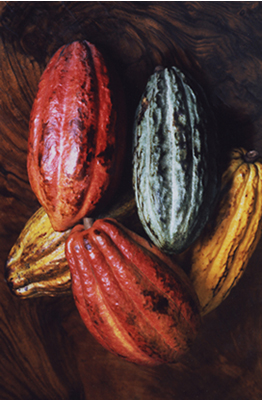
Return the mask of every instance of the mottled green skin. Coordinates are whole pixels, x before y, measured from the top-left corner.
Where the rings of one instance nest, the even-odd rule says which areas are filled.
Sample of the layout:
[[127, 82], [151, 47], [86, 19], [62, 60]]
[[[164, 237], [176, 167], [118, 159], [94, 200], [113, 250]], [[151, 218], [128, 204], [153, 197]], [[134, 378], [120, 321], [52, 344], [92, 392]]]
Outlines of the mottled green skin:
[[216, 134], [210, 112], [201, 89], [186, 78], [183, 73], [176, 68], [157, 70], [149, 80], [136, 112], [134, 129], [133, 182], [139, 217], [144, 228], [149, 237], [156, 246], [168, 253], [179, 253], [186, 249], [198, 236], [206, 223], [214, 204], [218, 189], [217, 150]]

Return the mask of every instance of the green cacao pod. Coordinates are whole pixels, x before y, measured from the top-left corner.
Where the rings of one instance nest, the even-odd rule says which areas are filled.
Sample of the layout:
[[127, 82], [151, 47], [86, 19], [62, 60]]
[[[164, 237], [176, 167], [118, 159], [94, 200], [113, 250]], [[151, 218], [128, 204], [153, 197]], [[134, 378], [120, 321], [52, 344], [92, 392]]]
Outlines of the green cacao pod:
[[184, 75], [178, 68], [157, 68], [149, 79], [137, 109], [134, 126], [133, 178], [133, 182], [139, 218], [146, 232], [153, 243], [163, 251], [169, 253], [179, 253], [183, 251], [198, 237], [207, 221], [214, 205], [219, 186], [218, 151], [216, 126], [214, 118], [202, 89], [195, 82]]
[[26, 224], [9, 254], [5, 267], [5, 278], [12, 292], [16, 295], [23, 298], [46, 296], [54, 296], [71, 292], [71, 275], [65, 255], [65, 242], [70, 232], [70, 230], [61, 233], [54, 231], [51, 224], [48, 215], [41, 206], [33, 215]]
[[201, 321], [199, 311], [198, 299], [186, 274], [178, 265], [171, 262], [170, 258], [146, 240], [112, 219], [106, 218], [100, 220], [96, 220], [90, 228], [85, 230], [82, 225], [78, 225], [73, 228], [66, 242], [66, 254], [72, 277], [72, 288], [77, 308], [87, 328], [102, 345], [111, 352], [137, 364], [154, 365], [176, 361], [187, 350], [195, 338]]

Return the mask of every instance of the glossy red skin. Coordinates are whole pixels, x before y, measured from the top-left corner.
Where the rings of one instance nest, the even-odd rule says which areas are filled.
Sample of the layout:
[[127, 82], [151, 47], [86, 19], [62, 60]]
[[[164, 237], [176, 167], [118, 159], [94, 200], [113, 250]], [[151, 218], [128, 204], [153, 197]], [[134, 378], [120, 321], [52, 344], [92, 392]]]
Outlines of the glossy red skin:
[[102, 204], [109, 201], [119, 182], [124, 152], [125, 136], [124, 109], [118, 110], [118, 105], [123, 108], [123, 100], [120, 93], [116, 93], [116, 97], [120, 97], [120, 101], [113, 104], [111, 85], [108, 70], [101, 54], [95, 46], [86, 41], [80, 42], [76, 41], [59, 49], [54, 55], [47, 66], [41, 78], [37, 95], [31, 113], [28, 146], [28, 175], [31, 186], [40, 203], [48, 214], [54, 230], [59, 231], [66, 230], [74, 225], [85, 216], [89, 216]]
[[166, 256], [140, 236], [128, 230], [114, 220], [110, 218], [96, 221], [90, 229], [85, 230], [81, 224], [74, 227], [66, 243], [66, 255], [72, 278], [72, 289], [76, 305], [87, 328], [100, 343], [108, 350], [134, 363], [153, 366], [158, 364], [175, 362], [189, 347], [196, 336], [200, 323], [199, 307], [198, 300], [185, 273]]

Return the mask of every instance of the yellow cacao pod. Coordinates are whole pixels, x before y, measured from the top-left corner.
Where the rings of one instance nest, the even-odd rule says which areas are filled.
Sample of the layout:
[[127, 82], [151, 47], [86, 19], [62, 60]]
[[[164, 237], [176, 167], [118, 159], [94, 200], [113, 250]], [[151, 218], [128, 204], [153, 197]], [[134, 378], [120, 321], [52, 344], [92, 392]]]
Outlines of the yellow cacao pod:
[[5, 278], [11, 290], [14, 294], [23, 298], [42, 296], [54, 296], [66, 293], [71, 291], [71, 275], [65, 255], [65, 242], [71, 230], [63, 232], [57, 232], [53, 230], [48, 215], [41, 206], [28, 221], [10, 252], [5, 267]]
[[199, 298], [201, 309], [201, 314], [204, 315], [216, 308], [229, 294], [231, 290], [237, 283], [241, 277], [252, 255], [261, 236], [262, 222], [262, 164], [258, 160], [258, 155], [255, 151], [247, 152], [242, 148], [231, 151], [229, 165], [222, 177], [222, 185], [221, 196], [215, 216], [206, 227], [198, 239], [189, 250], [191, 263], [190, 277]]

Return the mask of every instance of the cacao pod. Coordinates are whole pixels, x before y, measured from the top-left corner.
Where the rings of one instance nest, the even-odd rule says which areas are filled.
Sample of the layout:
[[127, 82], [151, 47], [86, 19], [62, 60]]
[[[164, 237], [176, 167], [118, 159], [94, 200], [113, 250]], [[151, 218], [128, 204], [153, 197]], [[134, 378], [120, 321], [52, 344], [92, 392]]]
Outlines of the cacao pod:
[[[12, 292], [16, 295], [24, 298], [46, 296], [56, 296], [71, 293], [71, 276], [68, 264], [65, 255], [65, 242], [71, 230], [63, 232], [58, 232], [54, 231], [45, 210], [41, 207], [28, 221], [10, 252], [5, 267], [5, 278]], [[129, 225], [138, 232], [142, 230], [136, 212], [136, 207], [133, 194], [128, 192], [120, 197], [117, 203], [111, 206], [106, 212], [104, 210], [104, 216], [117, 219], [118, 221]]]
[[199, 297], [201, 308], [201, 314], [205, 315], [214, 309], [226, 298], [242, 276], [261, 236], [262, 222], [262, 165], [254, 151], [248, 152], [242, 148], [232, 150], [230, 162], [222, 177], [222, 184], [221, 195], [215, 215], [211, 219], [198, 239], [189, 249], [191, 261], [191, 267], [190, 278]]
[[198, 300], [188, 278], [182, 269], [173, 263], [154, 246], [147, 241], [114, 220], [106, 219], [96, 220], [92, 226], [86, 231], [82, 225], [78, 225], [73, 228], [66, 242], [66, 255], [72, 275], [72, 288], [77, 308], [87, 328], [102, 345], [111, 352], [137, 364], [156, 365], [160, 363], [173, 362], [188, 349], [196, 335], [200, 322], [198, 306]]
[[50, 60], [41, 78], [37, 95], [33, 105], [30, 120], [27, 163], [29, 180], [33, 191], [49, 216], [53, 228], [57, 231], [63, 231], [70, 228], [86, 215], [90, 215], [110, 201], [119, 183], [125, 148], [125, 119], [124, 100], [120, 85], [114, 74], [110, 73], [101, 54], [94, 45], [86, 41], [76, 41], [59, 49]]
[[55, 232], [52, 227], [48, 216], [41, 206], [28, 221], [10, 252], [5, 267], [5, 278], [12, 292], [16, 295], [25, 298], [43, 296], [54, 296], [71, 292], [71, 275], [65, 255], [65, 242], [71, 230], [63, 232]]
[[218, 145], [215, 120], [202, 90], [193, 80], [186, 77], [178, 68], [157, 69], [150, 78], [137, 108], [134, 125], [133, 182], [139, 217], [146, 232], [154, 244], [163, 251], [169, 253], [179, 253], [185, 250], [199, 235], [207, 221], [214, 205], [219, 186]]

